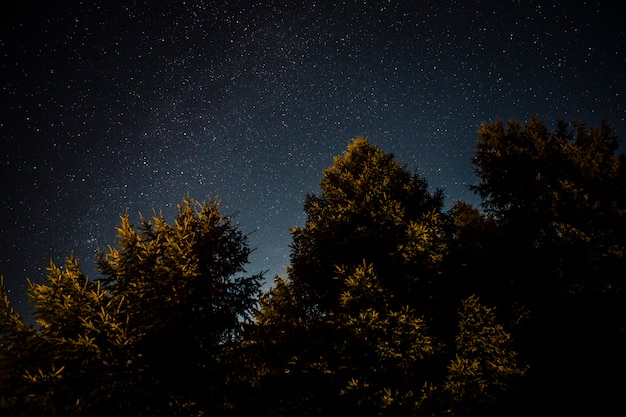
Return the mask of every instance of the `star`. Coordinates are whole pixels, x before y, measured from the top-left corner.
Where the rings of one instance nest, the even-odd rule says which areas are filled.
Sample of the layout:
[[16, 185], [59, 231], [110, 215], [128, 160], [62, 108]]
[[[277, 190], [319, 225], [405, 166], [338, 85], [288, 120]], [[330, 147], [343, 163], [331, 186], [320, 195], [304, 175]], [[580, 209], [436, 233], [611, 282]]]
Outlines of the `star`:
[[26, 277], [41, 283], [50, 258], [59, 263], [73, 251], [89, 275], [98, 276], [92, 261], [96, 248], [114, 244], [118, 217], [126, 212], [151, 214], [153, 208], [173, 217], [176, 205], [186, 194], [200, 200], [219, 195], [225, 214], [238, 213], [236, 220], [255, 248], [248, 271], [282, 275], [289, 260], [290, 228], [304, 223], [303, 196], [317, 191], [322, 172], [355, 136], [362, 135], [426, 177], [432, 188], [443, 187], [450, 205], [456, 200], [478, 201], [466, 186], [475, 181], [471, 164], [478, 124], [498, 118], [526, 120], [533, 113], [547, 121], [580, 119], [598, 125], [606, 117], [620, 136], [626, 131], [626, 63], [621, 4], [605, 1], [554, 5], [535, 2], [309, 2], [299, 6], [283, 1], [240, 5], [233, 2], [185, 2], [174, 7], [139, 1], [128, 5], [80, 3], [61, 7], [45, 3], [37, 7], [20, 7], [6, 15], [1, 40], [3, 106], [1, 112], [0, 270], [19, 309], [27, 315]]

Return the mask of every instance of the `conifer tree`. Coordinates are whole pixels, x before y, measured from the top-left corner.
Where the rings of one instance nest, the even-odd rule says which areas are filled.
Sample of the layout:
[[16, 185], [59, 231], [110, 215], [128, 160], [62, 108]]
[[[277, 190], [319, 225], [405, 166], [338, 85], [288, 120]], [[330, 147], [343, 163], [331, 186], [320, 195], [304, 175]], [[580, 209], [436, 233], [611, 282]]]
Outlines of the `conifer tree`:
[[510, 376], [523, 374], [526, 370], [518, 364], [517, 353], [512, 347], [511, 336], [497, 320], [493, 308], [486, 307], [479, 302], [479, 297], [471, 296], [462, 301], [462, 306], [459, 312], [458, 332], [455, 338], [456, 355], [448, 366], [448, 374], [446, 378], [445, 390], [451, 395], [451, 400], [467, 403], [492, 399], [497, 392], [505, 387], [507, 380]]
[[[624, 214], [626, 207], [624, 168], [621, 163], [624, 157], [617, 154], [618, 142], [611, 127], [604, 120], [600, 128], [587, 129], [583, 123], [575, 122], [571, 128], [565, 122], [558, 122], [556, 130], [550, 131], [544, 122], [534, 116], [526, 125], [511, 120], [506, 127], [502, 121], [481, 125], [474, 164], [480, 181], [473, 189], [483, 198], [485, 208], [498, 219], [511, 239], [511, 254], [519, 254], [527, 258], [517, 270], [523, 275], [537, 276], [536, 282], [515, 277], [517, 293], [527, 297], [562, 294], [583, 289], [594, 291], [621, 288], [626, 284], [620, 265], [626, 254], [626, 223]], [[546, 291], [537, 292], [541, 280]]]
[[244, 267], [251, 251], [247, 245], [247, 237], [232, 223], [231, 218], [221, 215], [218, 200], [202, 204], [190, 199], [184, 199], [172, 224], [167, 223], [162, 214], [156, 214], [150, 219], [141, 216], [141, 225], [136, 229], [131, 225], [128, 215], [123, 216], [118, 230], [119, 240], [117, 246], [99, 254], [97, 264], [107, 283], [107, 288], [120, 304], [120, 310], [128, 322], [130, 336], [136, 339], [133, 348], [145, 386], [140, 388], [149, 403], [145, 405], [152, 414], [192, 413], [222, 410], [229, 401], [226, 388], [234, 370], [233, 362], [237, 356], [232, 353], [240, 341], [241, 324], [250, 318], [258, 295], [262, 274], [246, 276]]
[[[520, 396], [520, 403], [536, 405], [537, 409], [572, 415], [600, 414], [615, 415], [626, 412], [626, 401], [617, 400], [624, 388], [617, 376], [626, 372], [626, 364], [621, 353], [626, 346], [624, 331], [626, 324], [626, 180], [626, 157], [619, 153], [619, 142], [606, 120], [598, 127], [587, 128], [584, 123], [575, 122], [570, 125], [560, 121], [552, 131], [536, 116], [524, 125], [516, 121], [484, 123], [478, 131], [478, 143], [474, 163], [480, 181], [473, 188], [483, 199], [483, 205], [496, 227], [482, 237], [482, 242], [492, 238], [497, 242], [490, 254], [482, 257], [484, 276], [490, 277], [490, 286], [499, 290], [499, 312], [511, 307], [523, 312], [517, 339], [522, 353], [529, 359], [531, 367], [526, 388]], [[467, 258], [469, 268], [477, 270], [477, 259]]]
[[4, 416], [20, 416], [18, 409], [26, 411], [29, 407], [26, 397], [28, 393], [28, 385], [22, 376], [31, 368], [33, 361], [39, 360], [34, 351], [36, 344], [35, 333], [32, 327], [25, 324], [22, 318], [15, 310], [11, 304], [4, 282], [4, 277], [0, 277], [0, 413]]
[[127, 330], [127, 324], [119, 311], [119, 302], [113, 299], [110, 293], [104, 289], [100, 281], [92, 281], [82, 273], [78, 260], [73, 256], [68, 256], [63, 269], [51, 262], [45, 284], [30, 283], [29, 295], [33, 306], [34, 317], [38, 325], [37, 334], [38, 345], [36, 349], [41, 361], [39, 365], [27, 371], [25, 376], [32, 390], [37, 393], [35, 400], [42, 412], [62, 414], [97, 415], [102, 409], [115, 410], [121, 399], [119, 393], [129, 390], [131, 382], [125, 377], [135, 364], [127, 350], [133, 341]]
[[323, 172], [319, 195], [307, 195], [304, 205], [307, 221], [305, 227], [292, 229], [291, 263], [288, 273], [290, 283], [311, 298], [309, 304], [320, 310], [321, 314], [336, 306], [339, 293], [337, 283], [334, 278], [336, 266], [359, 266], [364, 259], [373, 264], [386, 284], [412, 297], [419, 297], [417, 292], [433, 284], [445, 245], [439, 229], [443, 195], [440, 189], [431, 194], [425, 179], [410, 171], [391, 154], [386, 153], [363, 138], [356, 138], [348, 146], [344, 154], [335, 158], [332, 166]]
[[[357, 138], [349, 144], [344, 154], [335, 158], [332, 166], [324, 171], [319, 195], [308, 195], [305, 201], [306, 225], [292, 229], [291, 265], [286, 278], [278, 278], [275, 286], [263, 296], [255, 325], [250, 328], [249, 345], [257, 357], [260, 393], [272, 386], [279, 394], [273, 403], [262, 406], [270, 414], [336, 415], [350, 413], [365, 415], [422, 415], [465, 412], [467, 405], [484, 400], [510, 377], [522, 374], [523, 370], [514, 359], [515, 355], [503, 329], [483, 341], [484, 346], [494, 347], [483, 361], [500, 361], [511, 366], [506, 370], [485, 376], [485, 390], [477, 394], [461, 391], [455, 393], [455, 405], [451, 404], [446, 375], [453, 381], [456, 368], [445, 365], [463, 352], [454, 343], [456, 320], [450, 316], [461, 299], [452, 300], [443, 285], [450, 240], [442, 207], [442, 191], [429, 192], [426, 180], [411, 172], [391, 155], [372, 145], [365, 138]], [[479, 338], [497, 324], [491, 311], [475, 302], [476, 316], [488, 315], [472, 327], [461, 330], [469, 337]]]
[[9, 415], [90, 416], [115, 415], [194, 415], [223, 412], [233, 407], [232, 385], [241, 379], [237, 349], [241, 341], [241, 325], [249, 319], [256, 302], [262, 274], [246, 276], [244, 268], [250, 253], [246, 236], [233, 225], [230, 217], [221, 216], [219, 202], [198, 203], [191, 199], [184, 199], [172, 224], [160, 214], [148, 219], [142, 216], [140, 228], [133, 227], [127, 214], [121, 218], [118, 245], [98, 254], [97, 263], [103, 276], [95, 281], [83, 274], [76, 258], [69, 256], [61, 269], [51, 262], [45, 284], [31, 284], [29, 292], [37, 325], [35, 329], [26, 326], [10, 305], [3, 286], [0, 301], [0, 383], [4, 389], [0, 393], [0, 409]]

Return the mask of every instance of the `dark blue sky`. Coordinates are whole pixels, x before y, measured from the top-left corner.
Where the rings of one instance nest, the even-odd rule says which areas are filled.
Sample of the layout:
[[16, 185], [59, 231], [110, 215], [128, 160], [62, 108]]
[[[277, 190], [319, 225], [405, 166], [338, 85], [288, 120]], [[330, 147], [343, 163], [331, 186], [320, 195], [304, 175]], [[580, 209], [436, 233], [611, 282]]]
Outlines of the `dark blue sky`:
[[624, 4], [613, 1], [311, 1], [207, 2], [134, 1], [124, 5], [106, 1], [64, 2], [23, 2], [14, 10], [4, 9], [0, 45], [2, 100], [0, 119], [0, 268], [18, 310], [26, 312], [26, 277], [41, 282], [50, 258], [59, 263], [73, 250], [90, 276], [96, 274], [92, 264], [95, 248], [116, 242], [114, 227], [123, 212], [150, 214], [154, 207], [171, 216], [177, 203], [188, 194], [202, 201], [210, 195], [222, 197], [224, 214], [237, 213], [242, 230], [250, 233], [254, 251], [249, 273], [267, 270], [269, 280], [288, 263], [289, 229], [304, 222], [302, 202], [306, 193], [316, 192], [322, 172], [356, 135], [363, 135], [427, 178], [431, 186], [445, 188], [448, 204], [459, 198], [477, 202], [466, 186], [474, 181], [471, 162], [478, 124], [498, 118], [525, 120], [534, 113], [553, 126], [556, 119], [580, 119], [597, 126], [606, 117], [622, 139], [626, 131], [626, 50], [623, 24]]

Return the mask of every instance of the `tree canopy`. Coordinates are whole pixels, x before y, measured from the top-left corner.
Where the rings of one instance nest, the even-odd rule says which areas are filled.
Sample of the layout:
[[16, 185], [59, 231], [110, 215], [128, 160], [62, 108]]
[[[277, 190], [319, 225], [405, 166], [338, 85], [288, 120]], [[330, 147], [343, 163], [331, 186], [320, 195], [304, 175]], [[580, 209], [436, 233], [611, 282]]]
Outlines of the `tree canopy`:
[[304, 196], [305, 224], [291, 229], [290, 262], [285, 274], [261, 293], [264, 275], [245, 272], [250, 252], [247, 236], [221, 211], [218, 199], [202, 203], [184, 198], [172, 222], [156, 211], [134, 226], [128, 213], [120, 217], [117, 243], [96, 255], [99, 277], [87, 277], [73, 254], [60, 266], [50, 262], [45, 283], [29, 283], [35, 325], [29, 325], [15, 312], [0, 278], [0, 413], [9, 416], [279, 415], [466, 416], [534, 415], [546, 412], [561, 415], [623, 415], [626, 411], [623, 352], [626, 347], [626, 159], [608, 122], [588, 129], [583, 123], [558, 122], [553, 130], [535, 116], [526, 123], [497, 121], [480, 125], [473, 161], [478, 182], [471, 187], [482, 200], [482, 208], [457, 200], [446, 211], [442, 191], [431, 189], [426, 179], [363, 137], [355, 138], [322, 174], [319, 192]]
[[[560, 410], [575, 415], [613, 413], [618, 405], [613, 401], [602, 401], [601, 396], [610, 396], [625, 386], [603, 382], [613, 380], [606, 376], [626, 370], [626, 365], [614, 352], [625, 347], [626, 302], [624, 295], [626, 281], [626, 175], [624, 154], [619, 154], [618, 142], [610, 125], [604, 120], [599, 128], [588, 128], [581, 121], [570, 124], [560, 121], [552, 131], [539, 118], [533, 117], [525, 125], [511, 120], [506, 125], [501, 121], [480, 125], [474, 163], [479, 181], [473, 188], [482, 198], [490, 220], [476, 223], [498, 245], [487, 245], [489, 250], [474, 258], [463, 247], [467, 271], [474, 271], [478, 277], [472, 286], [489, 287], [498, 305], [515, 305], [521, 324], [518, 339], [536, 367], [527, 382], [541, 388], [536, 401], [548, 408], [559, 404]], [[477, 227], [465, 224], [461, 232], [469, 238]], [[584, 407], [576, 406], [577, 398], [591, 398]], [[618, 408], [624, 413], [626, 407], [622, 401]], [[497, 280], [504, 274], [507, 280]], [[549, 393], [551, 400], [543, 399]], [[555, 382], [546, 386], [549, 379]]]
[[[473, 402], [480, 403], [507, 378], [523, 374], [525, 369], [515, 359], [517, 354], [508, 342], [509, 334], [496, 321], [493, 310], [482, 305], [477, 298], [451, 299], [445, 292], [444, 264], [447, 260], [449, 241], [441, 191], [429, 192], [427, 181], [363, 138], [356, 138], [323, 174], [320, 195], [308, 195], [304, 205], [307, 218], [305, 227], [292, 229], [291, 265], [286, 278], [279, 278], [276, 287], [263, 297], [252, 339], [257, 338], [260, 349], [274, 363], [282, 357], [281, 366], [267, 366], [266, 378], [273, 384], [295, 385], [303, 380], [324, 384], [324, 391], [307, 386], [307, 396], [288, 395], [274, 411], [280, 414], [288, 407], [311, 410], [317, 409], [319, 414], [332, 415], [355, 406], [365, 415], [453, 413]], [[487, 363], [508, 363], [498, 378], [493, 373], [481, 381], [479, 377]], [[460, 325], [470, 313], [474, 316], [474, 327]], [[470, 346], [454, 342], [463, 333]], [[277, 377], [285, 367], [289, 370], [289, 378]], [[455, 312], [464, 302], [466, 308], [457, 319]], [[481, 390], [460, 387], [480, 384]], [[495, 330], [490, 337], [483, 337], [488, 328]], [[479, 356], [465, 358], [470, 350]], [[262, 342], [272, 340], [270, 347]], [[473, 343], [486, 343], [480, 348]]]
[[121, 217], [118, 245], [98, 254], [97, 263], [102, 277], [93, 281], [83, 274], [76, 258], [69, 256], [63, 269], [51, 263], [46, 284], [31, 284], [30, 292], [37, 328], [27, 328], [3, 298], [3, 322], [7, 335], [2, 341], [24, 340], [32, 351], [26, 365], [11, 344], [8, 353], [25, 368], [22, 382], [2, 392], [5, 408], [29, 408], [36, 415], [192, 415], [215, 408], [223, 409], [225, 390], [231, 371], [231, 350], [240, 340], [242, 323], [249, 319], [256, 302], [262, 275], [242, 276], [250, 251], [247, 245], [247, 237], [232, 224], [231, 219], [220, 214], [218, 200], [202, 204], [186, 198], [178, 207], [178, 214], [171, 225], [157, 213], [150, 219], [141, 216], [138, 229], [132, 225], [128, 214]]
[[336, 266], [354, 266], [364, 259], [374, 264], [376, 269], [385, 272], [385, 279], [393, 277], [395, 283], [387, 282], [407, 292], [414, 291], [418, 281], [430, 281], [437, 272], [437, 266], [440, 261], [444, 243], [438, 231], [443, 200], [443, 196], [440, 190], [430, 193], [425, 179], [410, 171], [391, 154], [387, 154], [363, 138], [356, 138], [348, 146], [344, 154], [335, 158], [332, 166], [323, 171], [319, 195], [307, 195], [304, 204], [307, 220], [304, 227], [297, 227], [292, 230], [291, 264], [288, 272], [291, 283], [301, 288], [323, 312], [336, 304], [338, 292], [334, 276]]

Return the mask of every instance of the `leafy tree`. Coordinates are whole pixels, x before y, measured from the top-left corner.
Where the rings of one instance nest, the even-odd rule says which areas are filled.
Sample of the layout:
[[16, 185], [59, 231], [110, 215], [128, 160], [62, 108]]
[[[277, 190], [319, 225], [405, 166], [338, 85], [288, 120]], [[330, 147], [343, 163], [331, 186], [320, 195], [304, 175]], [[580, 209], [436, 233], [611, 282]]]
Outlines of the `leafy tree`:
[[344, 290], [339, 296], [340, 308], [330, 316], [330, 322], [342, 332], [342, 343], [337, 345], [338, 363], [337, 377], [342, 377], [344, 386], [340, 391], [342, 399], [361, 408], [361, 414], [414, 414], [425, 406], [434, 387], [431, 379], [433, 375], [431, 361], [444, 350], [442, 344], [437, 342], [432, 335], [426, 319], [409, 306], [393, 308], [393, 294], [382, 286], [371, 264], [363, 264], [352, 270], [339, 268], [336, 275], [343, 283]]
[[626, 281], [626, 172], [624, 154], [618, 154], [618, 142], [611, 127], [604, 120], [599, 128], [588, 128], [578, 121], [570, 125], [560, 121], [552, 132], [543, 122], [534, 116], [526, 125], [514, 121], [483, 124], [478, 131], [479, 140], [474, 163], [480, 182], [472, 188], [482, 197], [491, 222], [496, 224], [495, 231], [482, 228], [485, 224], [478, 218], [461, 228], [466, 235], [471, 228], [485, 232], [479, 242], [495, 237], [498, 248], [484, 258], [485, 274], [493, 278], [501, 277], [499, 284], [491, 280], [492, 287], [501, 289], [502, 295], [498, 301], [501, 308], [513, 305], [523, 308], [527, 317], [518, 334], [523, 353], [533, 364], [523, 395], [543, 410], [579, 415], [626, 412], [626, 403], [614, 400], [624, 388], [623, 384], [608, 383], [626, 370], [620, 351], [626, 347], [624, 333], [626, 314], [624, 292]]
[[[323, 174], [320, 195], [308, 195], [305, 201], [306, 225], [292, 230], [291, 264], [287, 278], [279, 278], [274, 288], [262, 297], [255, 325], [251, 327], [249, 341], [260, 365], [259, 384], [262, 393], [269, 386], [282, 393], [273, 404], [266, 404], [267, 413], [325, 415], [358, 412], [363, 415], [413, 415], [464, 412], [478, 394], [459, 407], [450, 403], [450, 383], [446, 383], [447, 365], [456, 355], [454, 345], [455, 319], [449, 317], [460, 300], [452, 300], [445, 288], [445, 276], [450, 240], [445, 216], [442, 212], [442, 192], [429, 193], [426, 181], [363, 138], [356, 138]], [[493, 348], [482, 363], [514, 357], [505, 332], [501, 328], [489, 338], [483, 336], [495, 323], [492, 311], [475, 302], [476, 317], [486, 316], [476, 326], [462, 330]], [[499, 374], [493, 372], [485, 376], [485, 394], [504, 382], [504, 377], [522, 374], [522, 368], [511, 358], [509, 369]], [[455, 402], [461, 404], [468, 394], [458, 391]]]
[[[141, 226], [136, 229], [130, 224], [128, 213], [121, 218], [118, 246], [98, 255], [97, 264], [104, 277], [94, 281], [83, 274], [76, 259], [69, 256], [63, 269], [51, 264], [46, 284], [31, 284], [30, 293], [38, 328], [30, 331], [14, 313], [5, 296], [1, 301], [2, 346], [9, 346], [2, 356], [2, 384], [18, 379], [24, 382], [22, 390], [10, 396], [3, 394], [3, 402], [9, 406], [19, 405], [18, 395], [25, 395], [34, 415], [197, 415], [207, 411], [225, 412], [233, 401], [225, 388], [238, 379], [236, 348], [239, 344], [242, 323], [249, 318], [257, 298], [261, 275], [244, 276], [244, 267], [250, 253], [246, 236], [233, 225], [230, 218], [221, 216], [218, 201], [200, 204], [190, 199], [184, 199], [172, 224], [167, 223], [161, 213], [150, 219], [141, 217]], [[16, 362], [25, 365], [19, 374], [7, 372], [3, 366]], [[29, 356], [27, 364], [14, 352], [27, 349]]]
[[307, 195], [303, 206], [307, 217], [306, 226], [292, 229], [293, 242], [291, 253], [291, 265], [288, 271], [290, 283], [310, 299], [309, 303], [323, 314], [330, 308], [336, 307], [339, 293], [335, 278], [335, 266], [356, 266], [364, 259], [376, 266], [386, 284], [400, 290], [409, 297], [417, 297], [419, 288], [433, 283], [445, 244], [438, 229], [443, 199], [441, 190], [430, 193], [425, 179], [410, 171], [391, 154], [387, 154], [363, 138], [356, 138], [348, 146], [344, 154], [335, 158], [332, 166], [323, 171], [319, 195]]
[[29, 368], [32, 361], [38, 359], [32, 350], [35, 344], [35, 334], [32, 327], [26, 325], [20, 316], [10, 304], [8, 294], [4, 282], [4, 278], [0, 276], [0, 414], [7, 416], [19, 415], [17, 410], [26, 410], [28, 406], [26, 397], [28, 392], [28, 388], [23, 376]]
[[36, 394], [33, 399], [44, 413], [72, 415], [95, 415], [102, 409], [116, 409], [115, 403], [121, 400], [118, 392], [127, 390], [129, 381], [125, 376], [134, 364], [126, 349], [133, 341], [127, 332], [127, 325], [119, 311], [119, 302], [113, 299], [108, 291], [104, 290], [100, 282], [91, 280], [82, 273], [77, 259], [71, 256], [66, 259], [65, 268], [61, 269], [53, 263], [48, 267], [47, 284], [30, 284], [30, 297], [34, 307], [34, 316], [38, 325], [36, 350], [40, 360], [39, 364], [25, 373], [25, 377]]
[[450, 394], [453, 401], [465, 403], [478, 402], [493, 399], [497, 393], [505, 388], [511, 376], [524, 375], [525, 369], [518, 363], [517, 353], [513, 348], [510, 333], [506, 332], [503, 326], [497, 322], [493, 309], [480, 304], [478, 297], [472, 296], [462, 301], [462, 307], [459, 313], [459, 329], [455, 338], [456, 356], [448, 366], [448, 373], [444, 389]]
[[213, 201], [203, 205], [186, 198], [178, 207], [178, 213], [173, 224], [168, 224], [161, 213], [151, 219], [141, 218], [141, 225], [136, 231], [130, 223], [128, 215], [124, 216], [118, 229], [120, 240], [117, 248], [111, 248], [98, 256], [98, 265], [114, 298], [121, 301], [120, 309], [126, 317], [133, 336], [138, 339], [134, 346], [145, 381], [154, 381], [142, 390], [150, 393], [149, 400], [154, 406], [152, 413], [173, 413], [159, 408], [164, 399], [170, 409], [221, 409], [227, 401], [225, 388], [233, 367], [231, 353], [238, 343], [242, 321], [248, 320], [255, 304], [262, 275], [244, 276], [244, 267], [251, 251], [247, 245], [247, 237], [232, 224], [230, 218], [221, 215], [219, 202]]
[[[610, 126], [604, 121], [601, 127], [588, 129], [581, 123], [574, 123], [572, 129], [561, 121], [552, 133], [540, 119], [533, 117], [528, 124], [523, 125], [511, 120], [506, 127], [501, 121], [482, 125], [478, 131], [479, 139], [474, 163], [480, 182], [472, 188], [483, 198], [485, 208], [498, 219], [510, 236], [515, 236], [515, 243], [510, 252], [520, 254], [525, 258], [523, 264], [531, 266], [533, 273], [549, 284], [548, 294], [565, 293], [582, 289], [602, 290], [624, 288], [622, 263], [625, 255], [625, 179], [621, 156], [616, 154], [618, 142]], [[522, 278], [517, 280], [525, 297], [538, 290], [534, 282], [528, 282], [530, 287], [523, 285]], [[531, 271], [522, 266], [525, 275]]]

